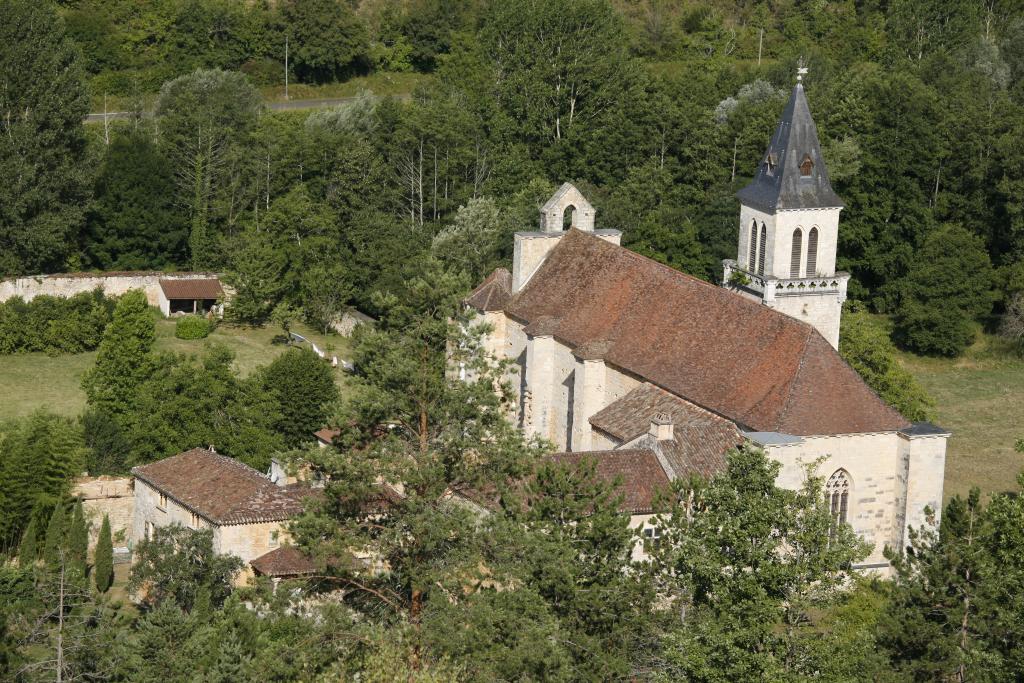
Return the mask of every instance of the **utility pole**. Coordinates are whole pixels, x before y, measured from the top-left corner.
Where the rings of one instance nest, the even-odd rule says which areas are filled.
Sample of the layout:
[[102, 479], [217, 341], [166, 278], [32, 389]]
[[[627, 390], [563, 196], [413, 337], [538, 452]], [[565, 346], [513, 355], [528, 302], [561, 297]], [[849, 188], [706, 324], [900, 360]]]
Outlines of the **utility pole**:
[[286, 34], [285, 57], [285, 100], [289, 100], [289, 42], [288, 35]]

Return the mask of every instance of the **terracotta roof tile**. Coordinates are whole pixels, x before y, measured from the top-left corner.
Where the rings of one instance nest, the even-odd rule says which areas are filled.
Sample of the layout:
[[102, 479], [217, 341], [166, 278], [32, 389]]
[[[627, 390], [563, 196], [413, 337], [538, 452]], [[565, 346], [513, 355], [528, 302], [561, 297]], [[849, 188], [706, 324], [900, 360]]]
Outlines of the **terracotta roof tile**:
[[132, 475], [214, 524], [225, 525], [287, 520], [299, 514], [303, 510], [302, 499], [311, 492], [306, 487], [290, 487], [286, 489], [277, 486], [259, 472], [239, 461], [200, 448], [196, 448], [149, 464], [132, 468]]
[[316, 571], [316, 567], [312, 560], [295, 547], [290, 545], [283, 545], [250, 561], [250, 564], [257, 573], [264, 576], [275, 577], [300, 576], [314, 574]]
[[216, 299], [222, 297], [224, 292], [218, 278], [203, 278], [201, 279], [160, 279], [159, 283], [167, 299]]
[[693, 473], [709, 478], [724, 470], [726, 464], [725, 453], [740, 444], [744, 440], [732, 422], [681, 399], [658, 387], [645, 383], [592, 416], [589, 422], [595, 427], [609, 434], [629, 447], [631, 442], [646, 435], [649, 431], [651, 422], [656, 416], [666, 415], [673, 426], [673, 440], [643, 439], [637, 444], [656, 448], [666, 460], [674, 477], [684, 478]]
[[572, 467], [576, 467], [586, 460], [593, 460], [595, 464], [595, 476], [609, 483], [621, 478], [619, 491], [623, 496], [622, 510], [634, 514], [646, 514], [652, 512], [654, 499], [658, 492], [669, 488], [670, 481], [656, 454], [651, 449], [625, 449], [619, 450], [557, 453], [549, 456], [553, 461]]
[[333, 439], [340, 434], [340, 429], [336, 428], [324, 427], [313, 433], [315, 437], [322, 442], [329, 444], [333, 443]]
[[507, 303], [505, 313], [527, 325], [542, 325], [561, 342], [574, 349], [596, 340], [609, 341], [605, 360], [750, 430], [781, 432], [802, 435], [895, 431], [910, 424], [897, 412], [883, 403], [813, 327], [729, 291], [684, 274], [575, 228], [562, 238], [526, 286]]
[[497, 268], [464, 301], [468, 305], [482, 312], [502, 310], [512, 295], [512, 275], [506, 268]]

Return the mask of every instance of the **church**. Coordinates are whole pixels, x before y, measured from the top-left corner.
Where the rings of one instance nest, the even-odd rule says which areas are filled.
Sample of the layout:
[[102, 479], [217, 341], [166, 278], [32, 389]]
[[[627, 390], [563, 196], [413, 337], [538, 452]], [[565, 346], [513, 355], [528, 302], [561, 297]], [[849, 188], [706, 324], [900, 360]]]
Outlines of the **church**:
[[[777, 484], [792, 489], [803, 484], [805, 464], [816, 463], [834, 519], [848, 524], [874, 548], [860, 568], [889, 573], [884, 547], [904, 548], [907, 527], [925, 524], [925, 508], [940, 509], [948, 432], [928, 423], [912, 423], [880, 399], [838, 353], [841, 314], [849, 275], [835, 270], [841, 200], [832, 189], [804, 89], [798, 79], [753, 181], [739, 192], [739, 234], [736, 259], [725, 260], [722, 286], [713, 285], [634, 253], [620, 245], [620, 231], [599, 229], [595, 209], [572, 184], [565, 183], [540, 210], [539, 230], [515, 233], [513, 270], [497, 269], [466, 300], [492, 328], [484, 343], [492, 353], [515, 363], [508, 378], [518, 395], [514, 419], [525, 434], [546, 438], [567, 456], [586, 452], [597, 460], [599, 471], [621, 474], [627, 498], [643, 499], [653, 477], [669, 480], [697, 473], [708, 478], [725, 468], [725, 453], [743, 441], [754, 443], [782, 465]], [[639, 501], [631, 511], [638, 526], [650, 510]]]

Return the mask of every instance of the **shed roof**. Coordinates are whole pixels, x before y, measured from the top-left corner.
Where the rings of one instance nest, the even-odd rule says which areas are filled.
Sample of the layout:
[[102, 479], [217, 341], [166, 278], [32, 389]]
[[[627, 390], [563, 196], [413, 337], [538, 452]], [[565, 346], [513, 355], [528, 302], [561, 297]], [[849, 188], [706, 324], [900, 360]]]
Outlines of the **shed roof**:
[[223, 289], [218, 278], [172, 279], [166, 279], [160, 278], [159, 283], [166, 298], [170, 300], [201, 300], [216, 299], [223, 296]]
[[659, 491], [667, 491], [670, 481], [656, 454], [651, 449], [622, 449], [620, 450], [569, 452], [556, 453], [550, 456], [553, 461], [571, 467], [578, 467], [586, 461], [594, 461], [596, 477], [608, 483], [618, 480], [620, 485], [619, 492], [623, 495], [622, 510], [634, 514], [645, 514], [653, 512], [653, 502]]
[[264, 576], [273, 577], [306, 576], [316, 573], [316, 566], [312, 560], [293, 545], [283, 545], [250, 561], [250, 564], [257, 573]]
[[481, 312], [494, 311], [500, 311], [512, 296], [512, 275], [506, 268], [497, 268], [465, 299], [465, 303]]
[[692, 277], [582, 231], [571, 229], [553, 249], [528, 284], [505, 305], [506, 313], [526, 326], [527, 332], [550, 334], [572, 349], [597, 341], [607, 342], [604, 360], [751, 431], [772, 431], [800, 435], [835, 434], [897, 431], [910, 423], [882, 401], [812, 326], [717, 286]]
[[196, 448], [155, 462], [132, 468], [132, 475], [171, 498], [186, 508], [216, 525], [244, 524], [287, 520], [302, 512], [302, 498], [313, 493], [305, 487], [278, 487], [261, 473], [237, 460], [217, 454], [202, 448]]

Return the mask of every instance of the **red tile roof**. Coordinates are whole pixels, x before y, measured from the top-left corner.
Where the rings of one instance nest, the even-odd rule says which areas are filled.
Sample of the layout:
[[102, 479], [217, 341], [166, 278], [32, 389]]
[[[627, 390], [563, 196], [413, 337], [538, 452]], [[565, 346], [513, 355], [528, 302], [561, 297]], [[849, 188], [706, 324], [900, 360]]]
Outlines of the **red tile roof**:
[[594, 341], [608, 341], [605, 360], [740, 425], [744, 429], [806, 435], [896, 431], [910, 423], [881, 400], [813, 327], [734, 293], [679, 272], [575, 228], [562, 238], [526, 286], [505, 305], [505, 313], [534, 329], [542, 328], [573, 349]]
[[284, 545], [250, 561], [250, 564], [258, 574], [270, 577], [281, 577], [310, 575], [316, 573], [316, 567], [312, 560], [295, 547], [290, 545]]
[[724, 470], [726, 464], [725, 453], [740, 444], [744, 440], [732, 422], [703, 409], [651, 384], [645, 383], [592, 416], [589, 421], [593, 426], [626, 444], [649, 432], [652, 419], [660, 415], [666, 415], [673, 426], [673, 439], [659, 442], [650, 441], [666, 459], [674, 477], [684, 478], [693, 473], [709, 478]]
[[465, 299], [465, 303], [482, 312], [493, 311], [501, 311], [512, 295], [512, 277], [510, 272], [503, 268], [497, 268]]
[[262, 474], [241, 462], [201, 448], [197, 448], [145, 465], [134, 467], [131, 471], [134, 477], [163, 493], [186, 508], [216, 525], [243, 524], [286, 520], [297, 516], [303, 510], [302, 499], [311, 493], [306, 487], [279, 488]]
[[195, 279], [160, 279], [159, 283], [167, 299], [174, 300], [201, 300], [216, 299], [223, 296], [223, 289], [218, 279], [214, 278]]
[[653, 512], [653, 503], [657, 493], [668, 489], [670, 480], [655, 453], [649, 449], [624, 449], [622, 450], [571, 452], [557, 453], [549, 456], [553, 461], [572, 467], [578, 467], [585, 461], [593, 460], [595, 465], [595, 476], [608, 483], [619, 480], [619, 492], [623, 497], [621, 509], [632, 514], [647, 514]]
[[341, 429], [335, 428], [325, 427], [313, 433], [318, 440], [327, 444], [333, 443], [333, 439], [340, 434]]

